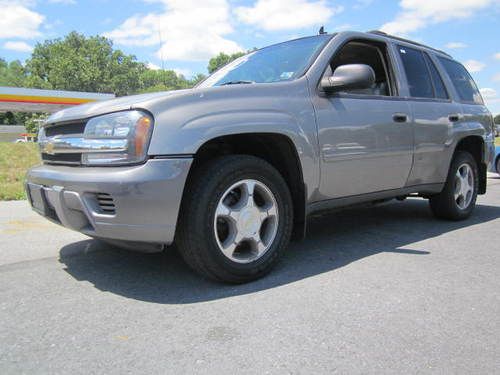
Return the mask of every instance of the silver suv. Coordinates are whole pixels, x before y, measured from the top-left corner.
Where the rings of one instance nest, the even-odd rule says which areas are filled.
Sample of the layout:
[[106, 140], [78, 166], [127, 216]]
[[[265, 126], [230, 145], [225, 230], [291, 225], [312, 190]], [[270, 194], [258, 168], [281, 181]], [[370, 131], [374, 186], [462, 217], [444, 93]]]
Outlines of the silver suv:
[[314, 212], [356, 204], [412, 196], [429, 199], [431, 210], [438, 218], [460, 220], [469, 217], [475, 205], [477, 195], [486, 193], [486, 172], [493, 155], [493, 121], [471, 77], [464, 67], [445, 53], [426, 46], [379, 32], [344, 32], [331, 35], [325, 34], [293, 40], [251, 52], [217, 71], [193, 89], [134, 96], [66, 109], [51, 116], [39, 134], [43, 165], [30, 169], [27, 180], [28, 195], [34, 210], [66, 227], [120, 246], [141, 250], [156, 251], [174, 243], [190, 266], [205, 276], [226, 282], [239, 283], [258, 278], [271, 270], [287, 247], [290, 239], [304, 236], [307, 216]]

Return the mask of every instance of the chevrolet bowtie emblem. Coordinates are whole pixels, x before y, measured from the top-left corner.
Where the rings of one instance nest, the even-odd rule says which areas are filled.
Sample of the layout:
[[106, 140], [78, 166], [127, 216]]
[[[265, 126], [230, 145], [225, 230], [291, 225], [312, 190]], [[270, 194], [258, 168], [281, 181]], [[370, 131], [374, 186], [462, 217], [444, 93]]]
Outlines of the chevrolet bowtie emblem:
[[54, 144], [51, 142], [47, 142], [44, 147], [44, 149], [45, 153], [50, 154], [54, 154]]

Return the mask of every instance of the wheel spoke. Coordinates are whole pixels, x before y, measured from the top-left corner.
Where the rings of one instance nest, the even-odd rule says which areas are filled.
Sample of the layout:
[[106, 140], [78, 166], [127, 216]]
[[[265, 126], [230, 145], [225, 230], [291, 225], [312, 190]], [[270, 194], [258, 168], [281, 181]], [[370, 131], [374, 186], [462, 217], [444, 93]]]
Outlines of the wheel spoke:
[[216, 212], [216, 218], [222, 217], [223, 218], [230, 218], [234, 220], [237, 220], [238, 211], [233, 209], [221, 201], [217, 207]]
[[259, 233], [257, 233], [252, 237], [251, 241], [254, 249], [258, 257], [261, 254], [266, 250], [266, 246], [262, 240]]
[[244, 194], [242, 194], [242, 206], [245, 207], [253, 207], [255, 206], [254, 197], [253, 197], [255, 189], [255, 181], [251, 180], [247, 180], [243, 183], [242, 187], [243, 185]]
[[221, 245], [221, 249], [224, 254], [225, 255], [230, 258], [233, 257], [234, 252], [237, 246], [237, 243], [228, 240], [222, 244]]

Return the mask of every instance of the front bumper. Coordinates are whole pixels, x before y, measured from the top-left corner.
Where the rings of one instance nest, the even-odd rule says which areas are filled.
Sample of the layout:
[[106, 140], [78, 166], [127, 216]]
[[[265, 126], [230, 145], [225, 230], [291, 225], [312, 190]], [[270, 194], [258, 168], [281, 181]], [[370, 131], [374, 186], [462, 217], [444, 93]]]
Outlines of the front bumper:
[[34, 210], [51, 220], [69, 228], [93, 237], [113, 240], [167, 244], [173, 241], [183, 190], [192, 160], [191, 158], [177, 158], [173, 159], [151, 159], [139, 166], [121, 167], [96, 167], [90, 168], [41, 165], [28, 171], [26, 187], [29, 200]]

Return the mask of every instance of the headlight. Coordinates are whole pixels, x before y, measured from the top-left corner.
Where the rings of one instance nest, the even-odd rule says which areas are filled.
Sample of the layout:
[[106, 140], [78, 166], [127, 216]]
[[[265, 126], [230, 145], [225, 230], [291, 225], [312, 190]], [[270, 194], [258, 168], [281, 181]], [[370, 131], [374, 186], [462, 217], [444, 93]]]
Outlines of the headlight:
[[147, 155], [147, 150], [153, 127], [153, 120], [151, 116], [144, 112], [136, 110], [123, 111], [92, 118], [86, 124], [83, 138], [85, 143], [93, 144], [97, 146], [95, 151], [91, 150], [82, 154], [82, 164], [89, 165], [130, 164], [144, 161]]

